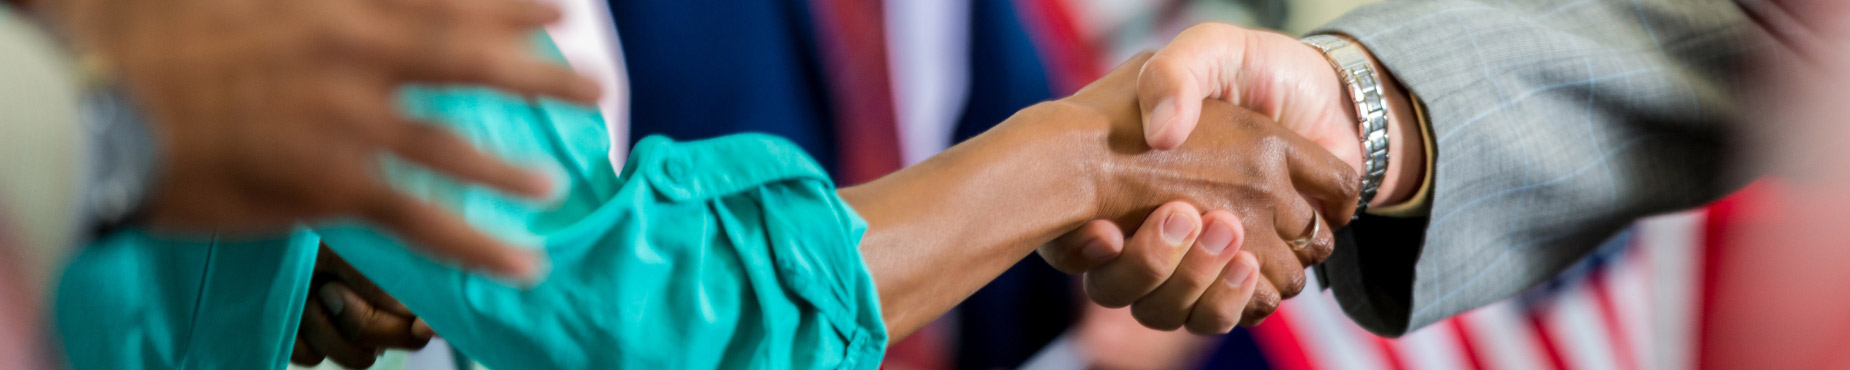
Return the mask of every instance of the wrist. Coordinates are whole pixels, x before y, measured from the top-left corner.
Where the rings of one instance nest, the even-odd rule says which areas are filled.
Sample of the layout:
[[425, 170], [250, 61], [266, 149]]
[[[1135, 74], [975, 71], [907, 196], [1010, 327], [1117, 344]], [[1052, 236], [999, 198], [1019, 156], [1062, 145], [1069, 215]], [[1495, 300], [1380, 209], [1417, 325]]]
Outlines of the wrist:
[[1413, 115], [1409, 96], [1392, 75], [1363, 44], [1345, 35], [1332, 34], [1308, 37], [1305, 42], [1321, 52], [1331, 63], [1338, 82], [1345, 126], [1349, 127], [1359, 151], [1333, 150], [1349, 162], [1360, 164], [1363, 192], [1361, 201], [1364, 208], [1393, 206], [1411, 199], [1424, 177], [1425, 152], [1422, 131]]
[[1388, 69], [1378, 61], [1365, 45], [1345, 35], [1336, 35], [1354, 44], [1371, 67], [1376, 72], [1387, 115], [1389, 139], [1387, 171], [1375, 196], [1370, 203], [1372, 207], [1387, 207], [1397, 205], [1411, 199], [1423, 182], [1425, 175], [1425, 163], [1424, 132], [1414, 114], [1413, 105], [1408, 93]]
[[1388, 207], [1401, 204], [1410, 200], [1423, 184], [1426, 173], [1426, 150], [1424, 142], [1425, 133], [1414, 113], [1413, 102], [1405, 90], [1384, 73], [1384, 89], [1389, 89], [1385, 96], [1389, 108], [1390, 160], [1380, 189], [1372, 203], [1375, 207]]
[[[1086, 103], [1063, 99], [1038, 103], [1022, 110], [992, 130], [999, 141], [1007, 143], [993, 146], [1011, 151], [1003, 157], [1024, 163], [1023, 167], [1037, 168], [1052, 179], [1057, 179], [1057, 190], [1046, 192], [1055, 203], [1067, 210], [1059, 213], [1060, 232], [1097, 218], [1113, 205], [1109, 191], [1112, 187], [1110, 139], [1125, 133], [1114, 133], [1110, 113]], [[1141, 131], [1130, 133], [1141, 141]]]

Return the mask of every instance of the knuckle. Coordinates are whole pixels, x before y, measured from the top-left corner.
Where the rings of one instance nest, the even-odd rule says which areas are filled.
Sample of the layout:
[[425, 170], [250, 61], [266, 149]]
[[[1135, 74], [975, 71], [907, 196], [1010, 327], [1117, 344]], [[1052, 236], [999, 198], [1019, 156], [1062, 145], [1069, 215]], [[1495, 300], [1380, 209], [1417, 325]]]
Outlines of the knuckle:
[[1241, 322], [1250, 323], [1256, 323], [1263, 320], [1277, 310], [1281, 301], [1280, 297], [1274, 293], [1267, 294], [1255, 294], [1246, 309]]
[[1190, 62], [1186, 53], [1180, 52], [1173, 49], [1166, 49], [1154, 53], [1145, 63], [1139, 74], [1140, 78], [1139, 85], [1147, 87], [1166, 87], [1179, 86], [1179, 82], [1187, 82], [1191, 76], [1190, 67]]
[[1300, 294], [1307, 284], [1307, 279], [1305, 274], [1300, 270], [1294, 270], [1285, 276], [1285, 280], [1278, 283], [1278, 292], [1281, 298], [1290, 298]]
[[1316, 266], [1328, 260], [1332, 253], [1332, 248], [1328, 245], [1324, 243], [1313, 243], [1307, 246], [1300, 256], [1301, 262], [1306, 266]]
[[1128, 269], [1118, 271], [1122, 280], [1134, 286], [1152, 288], [1158, 283], [1167, 279], [1171, 274], [1171, 266], [1158, 256], [1146, 256], [1134, 259], [1134, 264], [1127, 265]]
[[[1285, 154], [1291, 147], [1291, 140], [1279, 133], [1271, 132], [1259, 137], [1257, 144], [1259, 149], [1266, 153], [1277, 154]], [[1282, 155], [1276, 155], [1276, 161], [1266, 161], [1270, 164], [1282, 164], [1285, 157]], [[1261, 123], [1254, 120], [1246, 120], [1247, 124], [1255, 128]]]
[[1351, 168], [1346, 167], [1336, 170], [1340, 173], [1339, 178], [1341, 182], [1339, 189], [1343, 194], [1349, 198], [1357, 198], [1360, 194], [1362, 185], [1361, 174], [1357, 171], [1355, 171]]

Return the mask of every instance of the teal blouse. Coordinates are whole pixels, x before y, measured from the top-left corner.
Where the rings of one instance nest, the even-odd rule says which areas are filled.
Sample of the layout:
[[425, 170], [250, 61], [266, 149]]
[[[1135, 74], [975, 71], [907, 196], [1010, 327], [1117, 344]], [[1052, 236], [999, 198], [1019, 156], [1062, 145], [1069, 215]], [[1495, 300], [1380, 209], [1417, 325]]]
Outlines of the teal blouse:
[[[485, 188], [457, 183], [407, 163], [387, 163], [382, 171], [395, 186], [448, 207], [493, 235], [543, 251], [553, 264], [550, 275], [531, 288], [516, 287], [426, 259], [385, 233], [353, 222], [309, 226], [272, 238], [182, 238], [129, 229], [97, 240], [73, 259], [56, 292], [56, 324], [71, 366], [78, 369], [251, 369], [284, 367], [291, 351], [318, 243], [323, 242], [414, 311], [463, 354], [492, 369], [723, 368], [876, 368], [888, 342], [875, 288], [856, 247], [867, 225], [836, 194], [826, 174], [794, 144], [769, 135], [747, 134], [685, 143], [654, 136], [640, 141], [619, 173], [609, 164], [607, 135], [596, 110], [547, 100], [531, 100], [477, 88], [413, 88], [404, 93], [405, 106], [417, 116], [446, 125], [489, 152], [550, 169], [567, 188], [552, 202], [533, 202], [507, 197]], [[558, 54], [542, 36], [539, 44], [556, 59]]]

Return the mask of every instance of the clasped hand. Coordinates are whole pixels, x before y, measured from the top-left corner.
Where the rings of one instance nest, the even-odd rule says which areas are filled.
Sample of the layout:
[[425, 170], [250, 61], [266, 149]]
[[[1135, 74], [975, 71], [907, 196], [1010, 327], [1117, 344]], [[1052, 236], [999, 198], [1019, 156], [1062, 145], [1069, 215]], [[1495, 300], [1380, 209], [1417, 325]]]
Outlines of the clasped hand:
[[1076, 94], [1059, 102], [1093, 109], [1114, 122], [1113, 149], [1141, 163], [1104, 165], [1120, 186], [1106, 187], [1104, 198], [1146, 207], [1101, 209], [1100, 217], [1040, 248], [1039, 255], [1064, 272], [1084, 275], [1084, 289], [1094, 302], [1107, 307], [1130, 307], [1132, 315], [1143, 325], [1164, 330], [1183, 328], [1202, 334], [1226, 333], [1237, 324], [1255, 325], [1306, 286], [1305, 268], [1325, 261], [1333, 250], [1333, 229], [1347, 225], [1357, 204], [1359, 148], [1340, 102], [1342, 92], [1327, 64], [1316, 51], [1285, 36], [1213, 24], [1193, 27], [1154, 55], [1140, 55]]

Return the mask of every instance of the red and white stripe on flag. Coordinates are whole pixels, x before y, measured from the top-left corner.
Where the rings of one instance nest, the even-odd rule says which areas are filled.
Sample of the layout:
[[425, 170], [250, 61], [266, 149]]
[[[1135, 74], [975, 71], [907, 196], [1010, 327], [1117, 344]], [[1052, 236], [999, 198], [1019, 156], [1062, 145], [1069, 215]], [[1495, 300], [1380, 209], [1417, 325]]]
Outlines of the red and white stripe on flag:
[[1305, 295], [1285, 302], [1273, 318], [1253, 330], [1274, 369], [1630, 369], [1690, 368], [1693, 362], [1700, 261], [1705, 246], [1706, 210], [1696, 210], [1642, 220], [1634, 226], [1630, 246], [1603, 264], [1558, 279], [1565, 282], [1455, 316], [1395, 339], [1381, 338], [1360, 328], [1347, 318], [1329, 293]]

